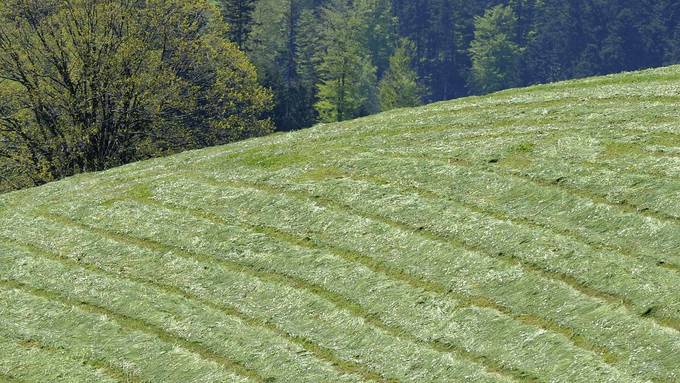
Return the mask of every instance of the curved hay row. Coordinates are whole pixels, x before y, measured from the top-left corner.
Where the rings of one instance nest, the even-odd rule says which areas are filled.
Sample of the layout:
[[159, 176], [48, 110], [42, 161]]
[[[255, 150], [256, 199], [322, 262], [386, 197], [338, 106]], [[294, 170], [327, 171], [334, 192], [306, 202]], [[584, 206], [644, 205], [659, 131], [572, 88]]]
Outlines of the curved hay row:
[[0, 381], [53, 381], [68, 370], [73, 381], [187, 382], [247, 381], [262, 382], [530, 381], [671, 382], [680, 380], [680, 211], [678, 96], [680, 81], [677, 66], [651, 71], [540, 86], [409, 109], [140, 163], [0, 196], [0, 350]]

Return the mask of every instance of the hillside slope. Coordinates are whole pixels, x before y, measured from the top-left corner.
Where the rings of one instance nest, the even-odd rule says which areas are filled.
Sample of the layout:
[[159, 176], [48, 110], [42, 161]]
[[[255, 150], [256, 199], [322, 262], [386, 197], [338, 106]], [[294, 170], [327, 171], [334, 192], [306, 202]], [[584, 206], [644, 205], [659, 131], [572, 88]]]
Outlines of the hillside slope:
[[660, 69], [535, 87], [410, 109], [143, 162], [0, 196], [0, 381], [259, 382], [501, 382], [524, 381], [579, 382], [680, 382], [680, 66]]

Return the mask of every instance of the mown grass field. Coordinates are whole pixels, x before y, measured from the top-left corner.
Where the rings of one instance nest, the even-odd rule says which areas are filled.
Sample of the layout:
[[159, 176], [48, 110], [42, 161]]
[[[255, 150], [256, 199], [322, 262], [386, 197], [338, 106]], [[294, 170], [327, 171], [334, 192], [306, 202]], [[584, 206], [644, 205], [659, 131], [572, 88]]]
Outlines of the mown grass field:
[[410, 109], [143, 162], [0, 196], [0, 381], [15, 382], [457, 382], [680, 382], [680, 66], [661, 69], [534, 87]]

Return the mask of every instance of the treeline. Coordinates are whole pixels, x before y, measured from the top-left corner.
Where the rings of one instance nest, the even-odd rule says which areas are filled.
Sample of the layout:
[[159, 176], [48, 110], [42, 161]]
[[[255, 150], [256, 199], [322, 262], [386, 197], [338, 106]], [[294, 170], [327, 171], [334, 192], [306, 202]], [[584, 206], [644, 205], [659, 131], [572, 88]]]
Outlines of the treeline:
[[225, 16], [231, 27], [231, 36], [246, 52], [257, 67], [261, 83], [275, 92], [275, 108], [272, 116], [277, 127], [284, 130], [306, 127], [318, 121], [338, 121], [393, 108], [490, 92], [506, 88], [657, 66], [680, 62], [680, 2], [671, 0], [399, 0], [221, 0]]
[[341, 121], [381, 111], [519, 86], [680, 62], [680, 2], [673, 0], [182, 0], [5, 0], [0, 2], [0, 192], [40, 184], [80, 172], [100, 170], [146, 158], [223, 143], [268, 133], [275, 129], [292, 130], [323, 122]]

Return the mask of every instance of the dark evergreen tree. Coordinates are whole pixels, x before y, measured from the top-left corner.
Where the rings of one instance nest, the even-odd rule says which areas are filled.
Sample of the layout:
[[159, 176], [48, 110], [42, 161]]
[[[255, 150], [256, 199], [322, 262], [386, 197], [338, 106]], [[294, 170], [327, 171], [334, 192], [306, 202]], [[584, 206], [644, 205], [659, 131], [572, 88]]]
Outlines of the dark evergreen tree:
[[480, 93], [486, 93], [510, 87], [517, 86], [521, 83], [520, 71], [521, 57], [523, 50], [515, 40], [518, 20], [513, 10], [510, 6], [499, 5], [488, 9], [483, 16], [475, 18], [475, 37], [469, 49], [472, 62], [470, 73], [470, 88], [474, 91]]
[[532, 28], [529, 34], [523, 63], [526, 75], [523, 82], [527, 84], [562, 80], [574, 76], [574, 69], [587, 44], [583, 38], [584, 30], [584, 6], [582, 0], [567, 1], [547, 0], [537, 4]]
[[295, 56], [299, 85], [298, 101], [303, 109], [301, 112], [301, 123], [296, 127], [303, 127], [310, 126], [318, 120], [318, 113], [314, 107], [317, 97], [317, 85], [320, 81], [318, 70], [320, 57], [316, 53], [321, 45], [319, 18], [313, 9], [305, 9], [301, 12], [297, 27], [296, 52]]
[[365, 44], [367, 48], [371, 53], [373, 64], [376, 66], [377, 76], [381, 78], [389, 66], [389, 60], [399, 42], [397, 20], [393, 13], [392, 9], [391, 0], [361, 0], [356, 2], [362, 17], [366, 22], [365, 28], [362, 36], [356, 37], [365, 39]]
[[219, 0], [219, 2], [225, 22], [228, 24], [229, 28], [228, 34], [230, 39], [242, 50], [244, 50], [246, 41], [252, 28], [253, 18], [253, 10], [254, 12], [257, 0]]
[[389, 60], [389, 68], [382, 79], [379, 84], [379, 95], [381, 110], [385, 111], [396, 108], [417, 106], [422, 103], [423, 88], [418, 83], [417, 75], [413, 69], [412, 65], [414, 58], [415, 45], [407, 39], [402, 39], [399, 45]]
[[372, 61], [371, 53], [367, 45], [366, 30], [367, 23], [366, 14], [351, 1], [345, 0], [334, 0], [329, 7], [323, 8], [323, 25], [321, 30], [323, 49], [320, 53], [319, 65], [317, 69], [320, 76], [320, 81], [318, 85], [318, 102], [314, 105], [320, 116], [321, 121], [328, 122], [341, 121], [373, 113], [379, 110], [376, 89], [377, 84], [376, 69]]

